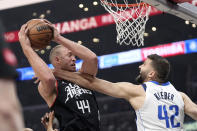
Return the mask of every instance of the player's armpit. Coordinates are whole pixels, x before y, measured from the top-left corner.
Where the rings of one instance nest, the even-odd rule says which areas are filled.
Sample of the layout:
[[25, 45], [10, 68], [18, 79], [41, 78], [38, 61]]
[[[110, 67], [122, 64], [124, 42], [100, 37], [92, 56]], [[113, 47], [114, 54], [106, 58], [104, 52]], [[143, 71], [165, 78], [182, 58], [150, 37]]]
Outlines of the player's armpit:
[[35, 74], [32, 78], [32, 79], [36, 79], [34, 80], [34, 84], [38, 84], [40, 81], [40, 80]]
[[48, 86], [45, 86], [41, 81], [38, 86], [38, 90], [43, 99], [45, 100], [49, 107], [51, 107], [51, 106], [54, 102], [56, 98], [56, 92], [55, 83], [54, 83], [50, 86], [46, 87]]
[[182, 96], [184, 103], [184, 109], [185, 113], [195, 120], [197, 120], [197, 105], [193, 102], [192, 101], [185, 93], [180, 92]]

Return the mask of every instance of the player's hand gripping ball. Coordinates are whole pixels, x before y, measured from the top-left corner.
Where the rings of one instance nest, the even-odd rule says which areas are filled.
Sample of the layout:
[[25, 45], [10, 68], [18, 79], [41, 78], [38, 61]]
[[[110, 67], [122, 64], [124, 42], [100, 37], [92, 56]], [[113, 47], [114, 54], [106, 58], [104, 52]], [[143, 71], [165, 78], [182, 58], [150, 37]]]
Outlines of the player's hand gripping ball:
[[48, 25], [44, 20], [40, 19], [33, 19], [27, 22], [27, 26], [28, 30], [27, 35], [29, 38], [31, 43], [31, 47], [34, 49], [42, 49], [46, 47], [48, 45], [49, 45], [53, 37], [53, 29], [49, 26]]

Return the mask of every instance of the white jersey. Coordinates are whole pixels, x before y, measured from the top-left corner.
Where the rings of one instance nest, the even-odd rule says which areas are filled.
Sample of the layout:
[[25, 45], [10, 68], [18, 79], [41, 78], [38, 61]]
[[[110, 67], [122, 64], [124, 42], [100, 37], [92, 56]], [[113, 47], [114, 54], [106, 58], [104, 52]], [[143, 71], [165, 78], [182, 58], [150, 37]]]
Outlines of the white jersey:
[[152, 81], [143, 84], [143, 86], [146, 92], [146, 96], [144, 104], [139, 110], [136, 110], [136, 114], [137, 118], [136, 122], [138, 131], [183, 131], [184, 113], [184, 103], [181, 95], [174, 87], [170, 82], [165, 83], [161, 85], [158, 82]]

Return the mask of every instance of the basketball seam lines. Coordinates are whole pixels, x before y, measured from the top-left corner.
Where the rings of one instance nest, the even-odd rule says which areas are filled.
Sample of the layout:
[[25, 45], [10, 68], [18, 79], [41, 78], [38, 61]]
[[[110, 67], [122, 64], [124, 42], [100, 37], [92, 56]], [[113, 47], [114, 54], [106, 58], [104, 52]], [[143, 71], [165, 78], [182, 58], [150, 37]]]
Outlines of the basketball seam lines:
[[[38, 42], [31, 39], [32, 42], [37, 44], [42, 45], [43, 43], [42, 42]], [[48, 44], [47, 43], [47, 45], [48, 45]]]
[[42, 23], [44, 22], [40, 22], [34, 25], [27, 30], [29, 30], [36, 26], [37, 25], [41, 24]]
[[[31, 47], [32, 46], [37, 49], [42, 49], [46, 47], [39, 46], [43, 44], [39, 42], [37, 42], [29, 38], [31, 43]], [[32, 42], [35, 43], [37, 44], [35, 45], [33, 45]], [[48, 44], [47, 43], [47, 45], [48, 45]]]
[[44, 33], [34, 34], [28, 34], [31, 35], [36, 35], [48, 33], [53, 33], [51, 32], [42, 32]]

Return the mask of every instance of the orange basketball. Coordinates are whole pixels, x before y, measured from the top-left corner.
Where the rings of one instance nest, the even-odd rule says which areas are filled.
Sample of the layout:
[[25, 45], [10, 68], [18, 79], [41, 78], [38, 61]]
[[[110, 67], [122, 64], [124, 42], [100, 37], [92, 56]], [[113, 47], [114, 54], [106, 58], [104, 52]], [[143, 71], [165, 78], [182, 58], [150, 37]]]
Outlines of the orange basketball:
[[42, 49], [46, 47], [48, 44], [49, 46], [51, 39], [52, 41], [53, 35], [53, 31], [50, 26], [48, 26], [46, 22], [44, 20], [40, 19], [33, 19], [27, 22], [28, 33], [27, 34], [30, 40], [32, 48], [35, 49]]

